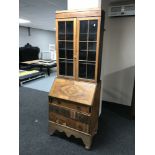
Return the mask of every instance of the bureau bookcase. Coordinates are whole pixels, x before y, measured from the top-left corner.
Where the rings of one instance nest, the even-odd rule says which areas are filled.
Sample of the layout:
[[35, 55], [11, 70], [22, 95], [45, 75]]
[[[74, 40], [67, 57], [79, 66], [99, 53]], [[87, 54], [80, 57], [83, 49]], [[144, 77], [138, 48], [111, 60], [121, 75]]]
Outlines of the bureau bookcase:
[[74, 135], [74, 136], [83, 140], [86, 149], [90, 149], [92, 142], [93, 135], [97, 134], [100, 97], [100, 74], [101, 66], [102, 48], [104, 25], [104, 12], [100, 9], [95, 9], [87, 10], [65, 11], [56, 11], [56, 45], [57, 67], [57, 76], [53, 84], [49, 93], [49, 134], [53, 134], [57, 130], [64, 133], [68, 136]]

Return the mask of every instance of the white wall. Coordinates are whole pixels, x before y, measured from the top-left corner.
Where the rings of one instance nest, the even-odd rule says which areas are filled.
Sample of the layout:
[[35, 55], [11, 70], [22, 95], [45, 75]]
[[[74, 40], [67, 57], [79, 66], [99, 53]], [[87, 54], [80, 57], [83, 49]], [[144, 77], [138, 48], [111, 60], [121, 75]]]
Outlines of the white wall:
[[130, 106], [131, 104], [133, 86], [134, 82], [135, 70], [135, 16], [125, 17], [118, 17], [112, 18], [108, 17], [107, 12], [110, 1], [108, 0], [103, 0], [102, 2], [102, 6], [106, 13], [105, 14], [105, 28], [106, 30], [104, 34], [102, 62], [102, 77], [101, 75], [102, 83], [102, 99], [106, 101], [113, 102], [121, 104]]
[[68, 10], [80, 9], [95, 8], [101, 7], [101, 0], [68, 0]]
[[30, 28], [31, 34], [31, 36], [28, 36], [28, 28], [24, 27], [21, 27], [20, 25], [19, 30], [19, 45], [20, 47], [26, 45], [24, 44], [29, 43], [33, 46], [37, 46], [39, 47], [41, 52], [46, 51], [48, 51], [49, 45], [50, 44], [55, 44], [55, 33], [54, 31], [50, 31], [42, 30], [38, 29]]

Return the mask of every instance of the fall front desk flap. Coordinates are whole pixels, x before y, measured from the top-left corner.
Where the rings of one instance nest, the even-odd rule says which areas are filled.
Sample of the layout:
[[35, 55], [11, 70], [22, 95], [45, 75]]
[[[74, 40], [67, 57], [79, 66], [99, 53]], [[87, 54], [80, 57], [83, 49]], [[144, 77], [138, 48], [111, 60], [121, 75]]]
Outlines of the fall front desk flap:
[[50, 96], [66, 100], [68, 100], [79, 103], [90, 106], [94, 103], [93, 102], [94, 98], [96, 89], [96, 83], [93, 83], [81, 81], [77, 81], [69, 79], [56, 78], [49, 93], [49, 97]]

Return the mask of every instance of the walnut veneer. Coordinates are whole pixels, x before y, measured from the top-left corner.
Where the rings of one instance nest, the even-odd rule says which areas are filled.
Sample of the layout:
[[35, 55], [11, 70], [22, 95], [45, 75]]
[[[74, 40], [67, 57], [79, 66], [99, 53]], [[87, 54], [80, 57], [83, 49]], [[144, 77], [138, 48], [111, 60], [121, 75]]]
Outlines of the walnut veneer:
[[60, 132], [65, 132], [68, 137], [72, 135], [83, 140], [86, 149], [90, 149], [92, 142], [93, 136], [97, 133], [98, 125], [99, 108], [100, 98], [100, 77], [101, 59], [104, 25], [104, 12], [97, 8], [98, 9], [87, 10], [65, 11], [56, 11], [56, 42], [57, 64], [57, 77], [54, 82], [49, 93], [49, 134], [53, 134], [57, 130]]

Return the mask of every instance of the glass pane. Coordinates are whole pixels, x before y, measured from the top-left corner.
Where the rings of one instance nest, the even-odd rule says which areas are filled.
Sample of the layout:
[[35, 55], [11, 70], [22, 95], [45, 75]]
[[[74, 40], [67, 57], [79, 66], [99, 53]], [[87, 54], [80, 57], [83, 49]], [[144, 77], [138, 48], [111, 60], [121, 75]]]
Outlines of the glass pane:
[[96, 33], [97, 31], [97, 20], [90, 20], [89, 23], [89, 33]]
[[73, 50], [67, 50], [66, 53], [67, 59], [73, 59]]
[[61, 33], [65, 33], [65, 22], [63, 21], [59, 22], [58, 23], [58, 29], [59, 35]]
[[59, 41], [59, 49], [65, 49], [65, 42], [63, 41]]
[[96, 52], [94, 51], [88, 51], [88, 61], [95, 61], [96, 59]]
[[80, 39], [79, 46], [79, 78], [95, 79], [95, 70], [96, 52], [96, 48], [97, 42], [96, 44], [97, 38], [97, 24], [98, 26], [97, 20], [83, 20], [85, 21], [80, 21], [80, 28], [79, 41]]
[[80, 34], [80, 41], [87, 41], [87, 34]]
[[73, 42], [66, 42], [66, 49], [73, 49]]
[[65, 58], [66, 57], [65, 54], [65, 49], [59, 49], [59, 58]]
[[71, 61], [67, 61], [67, 76], [73, 76], [73, 62]]
[[94, 79], [95, 77], [95, 65], [93, 64], [87, 64], [87, 78], [90, 79]]
[[61, 75], [65, 75], [66, 65], [65, 66], [65, 61], [63, 60], [59, 60], [59, 74]]
[[80, 33], [88, 33], [88, 20], [83, 20], [85, 21], [80, 21]]
[[79, 60], [86, 60], [87, 58], [87, 51], [84, 51], [80, 50], [79, 53]]
[[59, 34], [58, 39], [61, 40], [65, 40], [65, 34]]
[[[73, 21], [61, 21], [63, 22], [58, 22], [58, 28], [59, 32], [58, 36], [58, 40], [62, 40], [60, 41], [59, 42], [59, 59], [60, 57], [59, 62], [59, 73], [60, 75], [69, 76], [73, 76], [73, 25]], [[72, 59], [72, 60], [68, 60], [68, 59]], [[66, 41], [67, 40], [69, 41]]]
[[66, 40], [73, 40], [73, 34], [66, 34]]
[[79, 77], [82, 78], [86, 78], [86, 64], [82, 63], [79, 63]]
[[89, 42], [88, 46], [88, 50], [96, 50], [96, 42]]
[[80, 50], [87, 50], [87, 42], [80, 42]]
[[96, 41], [96, 34], [89, 34], [89, 41]]
[[71, 34], [69, 33], [73, 34], [73, 21], [67, 21], [66, 24], [66, 34]]

